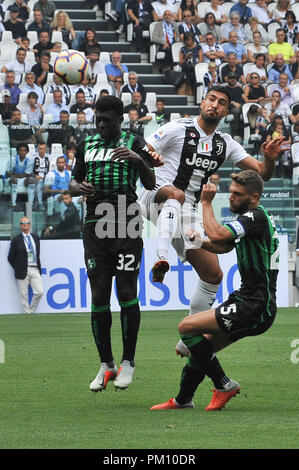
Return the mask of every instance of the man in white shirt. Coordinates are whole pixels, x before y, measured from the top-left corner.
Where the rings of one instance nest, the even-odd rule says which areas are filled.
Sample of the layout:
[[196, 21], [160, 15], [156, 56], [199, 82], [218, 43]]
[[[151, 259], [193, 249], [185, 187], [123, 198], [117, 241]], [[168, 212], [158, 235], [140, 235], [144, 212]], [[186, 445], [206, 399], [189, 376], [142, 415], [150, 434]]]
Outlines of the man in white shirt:
[[252, 16], [258, 19], [259, 24], [263, 25], [261, 26], [267, 25], [269, 24], [272, 18], [272, 13], [267, 7], [267, 3], [263, 0], [256, 0], [254, 4], [250, 4], [250, 8], [252, 13]]
[[166, 10], [170, 10], [172, 14], [172, 20], [176, 20], [177, 16], [176, 11], [174, 4], [171, 0], [158, 0], [151, 3], [156, 13], [159, 21], [163, 20], [163, 15]]
[[26, 64], [26, 50], [23, 48], [19, 48], [16, 53], [16, 59], [8, 62], [6, 65], [1, 68], [1, 73], [5, 73], [10, 70], [14, 71], [15, 73], [15, 82], [18, 86], [20, 84], [22, 77], [22, 75], [31, 70], [31, 64], [27, 62]]
[[42, 88], [35, 83], [35, 74], [30, 71], [25, 73], [25, 83], [26, 83], [21, 89], [21, 93], [25, 93], [27, 94], [33, 91], [38, 95], [38, 98], [37, 103], [39, 104], [43, 104], [44, 98], [44, 94]]
[[279, 90], [276, 90], [272, 92], [271, 96], [272, 98], [271, 102], [267, 103], [265, 106], [268, 116], [272, 123], [274, 121], [274, 117], [278, 114], [282, 116], [284, 123], [286, 126], [290, 126], [291, 122], [293, 125], [296, 121], [296, 119], [291, 110], [289, 106], [281, 101], [281, 94]]
[[205, 37], [206, 43], [203, 43], [201, 47], [202, 47], [204, 62], [207, 62], [214, 61], [218, 67], [226, 55], [221, 45], [217, 42], [216, 41], [215, 36], [211, 33], [207, 33]]
[[91, 79], [91, 85], [93, 85], [96, 83], [98, 74], [105, 74], [106, 77], [105, 64], [101, 62], [100, 63], [99, 57], [100, 59], [100, 51], [96, 48], [91, 48], [88, 62], [87, 73]]
[[294, 94], [294, 87], [293, 85], [288, 83], [289, 79], [288, 75], [285, 73], [281, 73], [279, 76], [278, 84], [275, 86], [271, 87], [271, 89], [272, 93], [277, 90], [280, 92], [281, 96], [281, 103], [288, 105], [290, 107], [294, 102], [295, 104], [297, 100]]
[[[12, 239], [8, 256], [8, 260], [14, 270], [21, 298], [21, 302], [24, 313], [35, 313], [39, 303], [43, 295], [43, 288], [41, 274], [40, 251], [40, 242], [39, 237], [35, 234], [30, 233], [31, 225], [31, 220], [27, 217], [22, 217], [20, 220], [20, 225], [21, 233]], [[29, 284], [33, 291], [33, 297], [30, 305], [29, 306], [28, 289]]]
[[54, 90], [53, 95], [54, 103], [49, 104], [45, 109], [45, 113], [54, 115], [53, 116], [53, 122], [58, 122], [60, 119], [60, 112], [62, 111], [66, 111], [70, 112], [69, 107], [65, 104], [63, 104], [62, 97], [62, 91], [60, 90]]

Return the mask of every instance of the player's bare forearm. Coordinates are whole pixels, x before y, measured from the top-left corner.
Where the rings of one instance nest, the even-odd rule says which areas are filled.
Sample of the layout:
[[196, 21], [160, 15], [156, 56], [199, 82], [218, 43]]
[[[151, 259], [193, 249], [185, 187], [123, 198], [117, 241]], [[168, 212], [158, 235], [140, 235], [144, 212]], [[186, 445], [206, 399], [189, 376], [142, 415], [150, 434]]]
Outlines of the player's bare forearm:
[[202, 200], [203, 216], [203, 222], [206, 236], [207, 236], [212, 244], [220, 244], [227, 243], [228, 239], [230, 238], [229, 234], [230, 234], [229, 230], [222, 225], [218, 223], [214, 215], [211, 201], [206, 201]]
[[217, 254], [222, 254], [227, 253], [233, 250], [234, 247], [235, 246], [228, 242], [221, 242], [213, 243], [209, 241], [203, 241], [201, 248], [205, 249], [207, 251]]

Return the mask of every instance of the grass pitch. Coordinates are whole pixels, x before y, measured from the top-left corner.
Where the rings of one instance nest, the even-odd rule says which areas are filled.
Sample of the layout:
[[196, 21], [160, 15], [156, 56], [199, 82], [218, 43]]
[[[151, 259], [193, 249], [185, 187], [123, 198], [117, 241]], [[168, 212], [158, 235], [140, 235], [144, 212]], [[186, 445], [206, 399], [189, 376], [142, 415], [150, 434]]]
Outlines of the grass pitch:
[[[217, 412], [205, 412], [204, 408], [210, 402], [212, 383], [207, 377], [199, 387], [194, 400], [196, 407], [192, 410], [150, 411], [150, 406], [167, 400], [177, 394], [181, 372], [186, 360], [176, 357], [174, 348], [178, 338], [177, 326], [184, 312], [143, 312], [136, 357], [136, 369], [134, 381], [130, 388], [124, 391], [116, 391], [110, 382], [105, 392], [94, 394], [89, 391], [89, 383], [99, 370], [98, 359], [91, 331], [89, 314], [0, 315], [0, 338], [5, 342], [5, 362], [0, 365], [1, 392], [0, 396], [1, 418], [0, 423], [1, 449], [284, 449], [299, 448], [299, 402], [298, 398], [299, 380], [299, 354], [291, 344], [297, 337], [299, 344], [298, 308], [280, 309], [273, 327], [262, 336], [242, 340], [218, 354], [221, 363], [228, 376], [240, 382], [242, 387], [241, 394], [231, 400], [224, 410]], [[119, 313], [114, 313], [112, 334], [115, 359], [118, 365], [121, 355], [121, 341]]]

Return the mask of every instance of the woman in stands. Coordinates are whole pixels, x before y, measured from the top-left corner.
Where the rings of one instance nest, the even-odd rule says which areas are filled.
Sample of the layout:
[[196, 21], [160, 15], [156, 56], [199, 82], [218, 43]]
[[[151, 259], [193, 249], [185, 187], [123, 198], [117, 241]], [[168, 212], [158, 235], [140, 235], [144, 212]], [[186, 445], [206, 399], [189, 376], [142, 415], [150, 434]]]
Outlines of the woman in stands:
[[257, 54], [264, 54], [267, 62], [267, 55], [268, 51], [267, 47], [261, 44], [262, 40], [262, 37], [260, 31], [257, 31], [253, 33], [253, 43], [246, 45], [247, 53], [249, 61], [255, 63], [256, 59]]
[[286, 12], [285, 18], [283, 21], [283, 28], [285, 32], [286, 37], [286, 41], [290, 43], [292, 46], [299, 41], [299, 26], [297, 22], [296, 17], [293, 11], [291, 10]]
[[278, 22], [282, 25], [282, 19], [283, 21], [288, 10], [289, 10], [290, 0], [278, 0], [276, 6], [273, 10], [273, 14], [272, 19], [277, 21]]
[[226, 14], [225, 13], [223, 6], [222, 7], [219, 3], [219, 0], [211, 0], [211, 4], [206, 8], [205, 13], [206, 14], [212, 12], [215, 16], [217, 26], [228, 22], [228, 18]]
[[179, 63], [183, 72], [185, 72], [187, 89], [187, 94], [191, 96], [195, 93], [194, 87], [196, 82], [195, 75], [195, 65], [199, 62], [203, 62], [203, 55], [202, 50], [200, 45], [195, 43], [194, 35], [190, 32], [185, 32], [183, 39], [184, 46], [180, 50], [180, 59]]
[[85, 32], [84, 38], [82, 43], [80, 46], [79, 51], [83, 51], [87, 58], [89, 57], [90, 51], [91, 49], [96, 47], [100, 51], [102, 50], [101, 46], [99, 43], [98, 44], [96, 31], [92, 28], [87, 28]]
[[257, 32], [261, 33], [261, 42], [264, 43], [268, 43], [269, 41], [268, 35], [266, 31], [263, 27], [264, 26], [260, 25], [257, 18], [253, 16], [249, 18], [248, 22], [249, 23], [244, 26], [245, 39], [251, 43], [253, 42], [253, 34]]
[[211, 13], [206, 13], [204, 18], [204, 22], [200, 24], [200, 30], [203, 36], [205, 37], [207, 33], [212, 33], [217, 41], [219, 41], [222, 39], [222, 35], [220, 26], [216, 25], [216, 19], [214, 13], [210, 12]]
[[225, 42], [229, 41], [229, 33], [234, 30], [237, 34], [238, 38], [238, 42], [242, 43], [246, 43], [246, 39], [244, 30], [243, 26], [240, 22], [240, 16], [238, 12], [237, 11], [233, 11], [230, 15], [230, 22], [225, 24], [222, 31], [223, 37], [221, 42]]
[[76, 38], [76, 34], [73, 27], [72, 23], [68, 15], [65, 11], [58, 11], [55, 16], [50, 26], [52, 31], [58, 31], [62, 33], [62, 39], [67, 45], [70, 49], [72, 46], [72, 41]]
[[198, 24], [200, 20], [201, 21], [200, 17], [197, 12], [197, 2], [194, 0], [182, 0], [179, 7], [177, 14], [177, 20], [182, 23], [183, 19], [182, 13], [186, 10], [191, 11], [192, 16], [191, 20], [194, 25]]

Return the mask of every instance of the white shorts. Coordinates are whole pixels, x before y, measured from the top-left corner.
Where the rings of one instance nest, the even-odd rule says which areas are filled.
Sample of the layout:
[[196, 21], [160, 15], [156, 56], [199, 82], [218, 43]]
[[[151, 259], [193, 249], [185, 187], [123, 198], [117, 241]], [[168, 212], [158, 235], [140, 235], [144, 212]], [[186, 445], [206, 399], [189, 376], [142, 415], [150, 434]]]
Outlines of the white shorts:
[[[196, 243], [190, 241], [186, 235], [186, 232], [191, 229], [201, 233], [204, 238], [204, 230], [201, 213], [201, 205], [199, 204], [195, 207], [190, 202], [185, 202], [182, 207], [180, 223], [175, 236], [172, 241], [172, 244], [182, 262], [186, 262], [186, 252], [189, 250], [198, 248]], [[154, 203], [157, 192], [164, 186], [162, 186], [154, 190], [150, 190], [142, 189], [138, 201], [141, 207], [142, 216], [156, 225], [159, 213], [159, 209], [158, 205]]]

